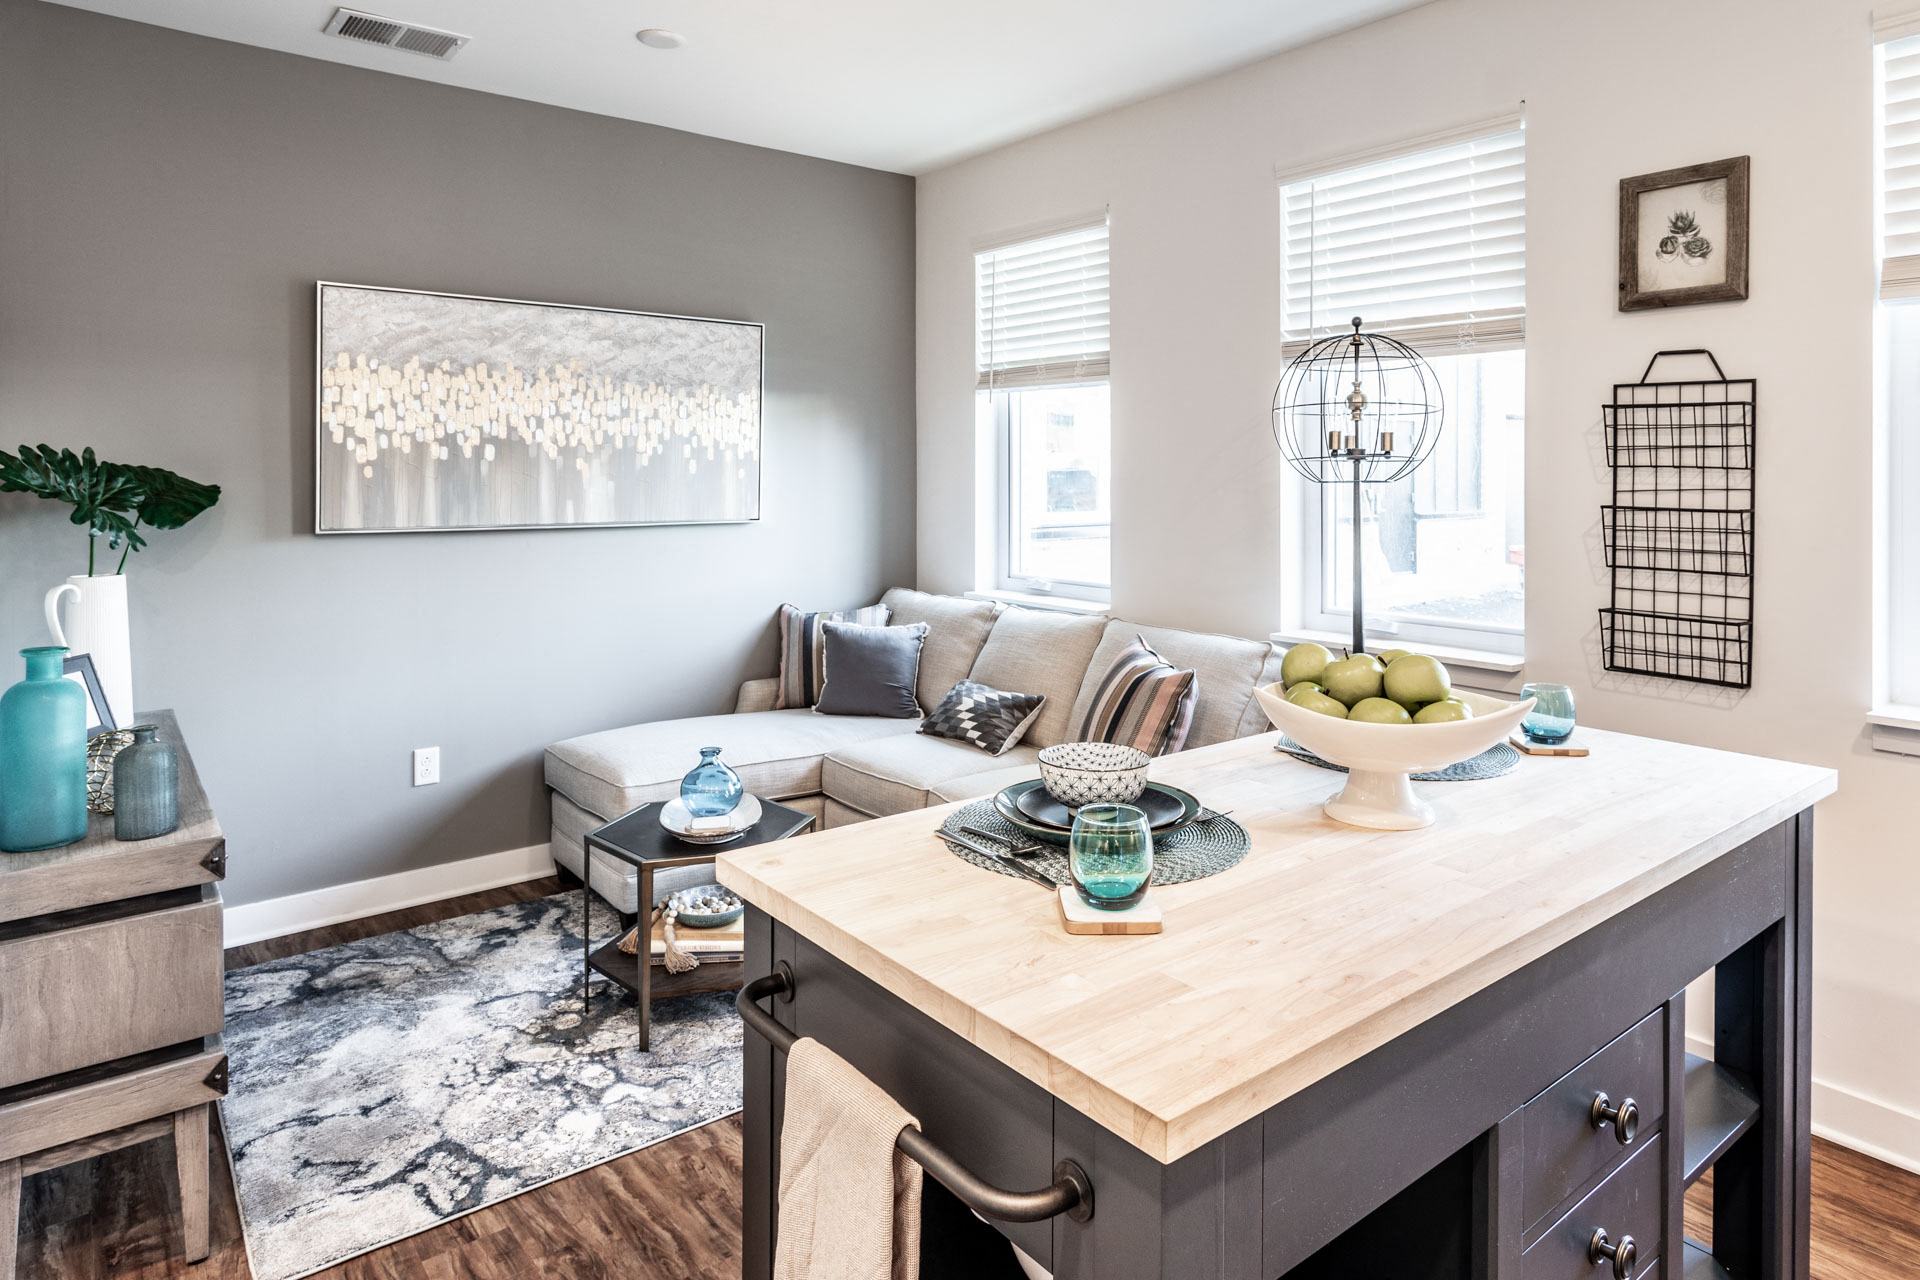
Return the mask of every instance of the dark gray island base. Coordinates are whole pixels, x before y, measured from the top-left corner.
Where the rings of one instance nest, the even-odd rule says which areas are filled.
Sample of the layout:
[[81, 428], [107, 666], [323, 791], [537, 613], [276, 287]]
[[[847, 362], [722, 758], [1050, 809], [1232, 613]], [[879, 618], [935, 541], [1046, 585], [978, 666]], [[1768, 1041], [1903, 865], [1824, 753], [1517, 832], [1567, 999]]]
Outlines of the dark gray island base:
[[[1591, 1277], [1785, 1280], [1809, 1275], [1811, 809], [1758, 834], [1649, 896], [1597, 919], [1593, 927], [1170, 1164], [1163, 1164], [754, 907], [748, 914], [747, 977], [786, 973], [791, 990], [758, 1005], [790, 1031], [822, 1041], [900, 1100], [931, 1142], [983, 1181], [1018, 1191], [1047, 1187], [1062, 1160], [1078, 1163], [1093, 1185], [1092, 1217], [994, 1225], [1059, 1280], [1346, 1278], [1538, 1280]], [[746, 1040], [744, 1277], [772, 1276], [784, 1054], [750, 1028]], [[972, 1222], [929, 1180], [924, 1275], [986, 1275], [965, 1238]], [[1685, 1053], [1684, 987], [1709, 970], [1716, 972], [1714, 1061]], [[1681, 1213], [1685, 1187], [1713, 1167], [1713, 1249], [1684, 1242]]]

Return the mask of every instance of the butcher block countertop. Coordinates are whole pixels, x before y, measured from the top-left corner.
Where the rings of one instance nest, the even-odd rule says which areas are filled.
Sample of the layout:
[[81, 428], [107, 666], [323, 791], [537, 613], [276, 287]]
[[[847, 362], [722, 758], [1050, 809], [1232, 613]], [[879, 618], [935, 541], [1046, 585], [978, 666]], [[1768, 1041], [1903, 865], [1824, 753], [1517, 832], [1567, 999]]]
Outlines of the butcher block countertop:
[[1833, 770], [1582, 728], [1585, 759], [1526, 757], [1497, 780], [1415, 784], [1440, 815], [1434, 827], [1412, 832], [1363, 831], [1326, 820], [1319, 808], [1343, 777], [1274, 752], [1272, 732], [1156, 760], [1151, 773], [1247, 826], [1253, 847], [1238, 867], [1204, 880], [1152, 890], [1166, 918], [1159, 936], [1068, 936], [1052, 895], [1024, 880], [978, 869], [947, 852], [933, 833], [953, 804], [718, 855], [718, 880], [811, 942], [1160, 1161], [1173, 1162], [1835, 792]]

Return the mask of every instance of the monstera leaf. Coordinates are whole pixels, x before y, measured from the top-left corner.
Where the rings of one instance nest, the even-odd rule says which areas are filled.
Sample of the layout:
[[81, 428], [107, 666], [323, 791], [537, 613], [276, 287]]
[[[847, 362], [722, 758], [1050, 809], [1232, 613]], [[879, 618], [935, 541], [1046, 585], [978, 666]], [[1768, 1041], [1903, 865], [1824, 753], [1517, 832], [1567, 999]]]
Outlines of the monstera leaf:
[[101, 461], [90, 447], [79, 453], [44, 445], [22, 447], [16, 455], [0, 449], [0, 492], [22, 492], [71, 506], [70, 522], [89, 529], [88, 572], [94, 570], [94, 541], [105, 535], [111, 548], [124, 548], [119, 567], [124, 568], [127, 553], [147, 545], [137, 526], [178, 528], [216, 503], [220, 492], [218, 486], [200, 484], [163, 469]]
[[56, 450], [45, 444], [36, 447], [24, 445], [16, 456], [0, 450], [0, 492], [26, 492], [45, 499], [64, 502], [72, 507], [71, 522], [108, 536], [129, 539], [133, 545], [142, 545], [130, 516], [137, 494], [131, 468], [99, 460], [90, 447], [77, 456], [71, 449]]
[[134, 509], [139, 521], [158, 528], [179, 528], [214, 505], [220, 496], [220, 486], [196, 482], [164, 469], [141, 466], [127, 467], [138, 495]]

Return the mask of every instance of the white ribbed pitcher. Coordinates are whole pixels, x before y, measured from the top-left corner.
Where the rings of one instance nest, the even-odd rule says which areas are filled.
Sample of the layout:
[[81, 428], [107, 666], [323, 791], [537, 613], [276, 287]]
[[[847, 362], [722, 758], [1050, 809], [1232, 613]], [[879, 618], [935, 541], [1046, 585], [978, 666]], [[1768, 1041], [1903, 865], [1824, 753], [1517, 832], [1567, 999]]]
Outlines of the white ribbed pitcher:
[[[45, 618], [54, 642], [75, 653], [89, 653], [115, 723], [122, 728], [135, 722], [131, 667], [126, 575], [75, 575], [50, 590], [45, 597]], [[60, 604], [70, 593], [72, 598], [63, 628]]]

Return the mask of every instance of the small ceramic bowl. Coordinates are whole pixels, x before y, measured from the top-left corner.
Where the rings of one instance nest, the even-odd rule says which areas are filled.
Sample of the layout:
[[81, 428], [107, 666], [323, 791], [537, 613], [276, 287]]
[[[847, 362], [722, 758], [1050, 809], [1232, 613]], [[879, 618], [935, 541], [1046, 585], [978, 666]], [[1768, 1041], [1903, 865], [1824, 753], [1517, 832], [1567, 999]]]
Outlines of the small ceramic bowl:
[[1044, 749], [1038, 755], [1040, 775], [1049, 793], [1070, 808], [1096, 803], [1131, 803], [1145, 790], [1151, 757], [1137, 748], [1120, 744], [1092, 742], [1061, 743]]
[[678, 923], [690, 928], [717, 928], [739, 919], [744, 914], [744, 904], [731, 891], [716, 883], [680, 890], [669, 896], [667, 903], [674, 913]]

